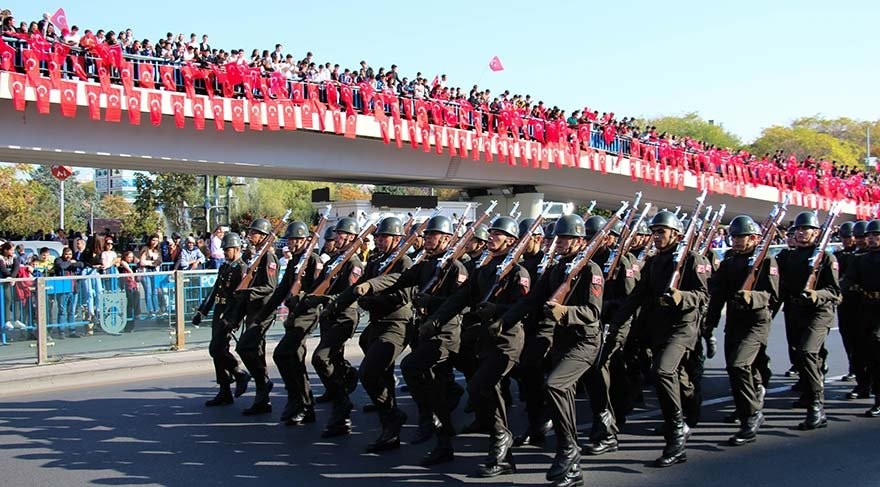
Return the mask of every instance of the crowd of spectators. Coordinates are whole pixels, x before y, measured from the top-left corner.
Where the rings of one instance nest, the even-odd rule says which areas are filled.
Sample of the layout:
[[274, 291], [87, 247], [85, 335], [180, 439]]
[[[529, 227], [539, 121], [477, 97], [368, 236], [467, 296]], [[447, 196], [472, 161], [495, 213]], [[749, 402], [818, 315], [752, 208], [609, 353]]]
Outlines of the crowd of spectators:
[[[619, 118], [612, 112], [603, 112], [585, 107], [568, 112], [557, 106], [550, 106], [527, 95], [513, 94], [508, 91], [495, 94], [474, 84], [470, 89], [451, 86], [445, 74], [430, 78], [419, 71], [411, 78], [402, 76], [397, 65], [375, 68], [365, 61], [347, 69], [330, 62], [318, 62], [311, 51], [298, 60], [281, 45], [277, 43], [272, 50], [253, 49], [248, 56], [246, 49], [219, 49], [211, 45], [207, 34], [200, 35], [167, 32], [165, 36], [155, 41], [146, 38], [138, 39], [130, 27], [117, 30], [80, 30], [77, 25], [58, 33], [46, 13], [40, 20], [18, 23], [10, 11], [0, 12], [3, 35], [30, 38], [37, 35], [51, 42], [58, 42], [86, 49], [102, 44], [110, 46], [119, 45], [126, 54], [163, 62], [194, 65], [204, 68], [232, 63], [259, 70], [264, 77], [279, 72], [288, 81], [361, 85], [367, 83], [374, 92], [388, 91], [403, 97], [452, 103], [467, 102], [490, 113], [512, 112], [518, 115], [550, 122], [565, 122], [571, 129], [586, 125], [605, 138], [608, 147], [616, 136], [628, 142], [614, 148], [629, 156], [630, 140], [668, 149], [672, 155], [677, 150], [694, 154], [720, 154], [719, 157], [734, 159], [745, 168], [747, 182], [773, 185], [785, 190], [796, 189], [805, 192], [815, 192], [833, 198], [847, 197], [862, 202], [880, 202], [880, 194], [875, 175], [831, 161], [816, 160], [809, 155], [800, 161], [780, 150], [773, 154], [751, 154], [741, 149], [716, 147], [698, 140], [657, 131], [656, 127], [642, 127], [634, 117]], [[697, 161], [679, 162], [675, 163], [683, 169], [719, 172], [719, 164], [715, 162], [696, 169]]]

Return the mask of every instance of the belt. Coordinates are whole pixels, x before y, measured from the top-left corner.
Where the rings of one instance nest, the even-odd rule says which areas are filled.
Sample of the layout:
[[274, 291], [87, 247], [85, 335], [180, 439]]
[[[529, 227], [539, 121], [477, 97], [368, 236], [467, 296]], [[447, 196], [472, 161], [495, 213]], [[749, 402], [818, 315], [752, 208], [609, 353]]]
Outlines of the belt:
[[219, 304], [226, 304], [227, 298], [225, 297], [217, 297], [216, 299], [216, 303]]

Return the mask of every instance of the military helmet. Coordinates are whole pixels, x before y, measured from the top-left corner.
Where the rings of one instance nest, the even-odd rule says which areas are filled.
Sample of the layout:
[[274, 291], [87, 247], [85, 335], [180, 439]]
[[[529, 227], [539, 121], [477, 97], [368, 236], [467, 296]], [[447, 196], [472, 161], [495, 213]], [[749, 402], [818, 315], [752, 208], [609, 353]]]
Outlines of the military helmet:
[[375, 233], [376, 235], [380, 235], [403, 236], [404, 234], [402, 221], [398, 217], [390, 216], [382, 219], [378, 224]]
[[586, 238], [591, 239], [607, 224], [607, 219], [601, 216], [597, 215], [593, 215], [588, 218], [584, 221], [585, 233]]
[[671, 229], [679, 233], [683, 233], [683, 227], [681, 222], [675, 214], [666, 210], [662, 210], [655, 214], [650, 223], [649, 227], [652, 231], [656, 227], [663, 227]]
[[324, 234], [324, 240], [327, 241], [334, 241], [336, 238], [335, 232], [335, 228], [332, 226], [328, 226]]
[[840, 225], [838, 232], [838, 236], [841, 238], [846, 238], [853, 237], [853, 229], [856, 222], [848, 221]]
[[574, 214], [562, 216], [556, 223], [554, 230], [554, 236], [585, 237], [586, 235], [585, 223], [581, 216]]
[[233, 232], [227, 232], [222, 239], [221, 244], [222, 249], [233, 248], [240, 248], [242, 245], [242, 241], [240, 237], [237, 233]]
[[248, 230], [253, 230], [257, 232], [261, 233], [265, 235], [269, 235], [273, 229], [271, 223], [267, 219], [263, 218], [256, 218], [251, 224], [248, 228]]
[[473, 238], [483, 242], [487, 242], [489, 238], [488, 227], [484, 224], [480, 224], [474, 231]]
[[744, 215], [739, 215], [732, 219], [729, 225], [728, 232], [731, 237], [750, 235], [761, 235], [761, 230], [759, 226], [750, 216]]
[[427, 224], [425, 229], [425, 233], [432, 232], [452, 235], [454, 233], [452, 221], [447, 216], [439, 215], [430, 219]]
[[553, 235], [555, 234], [555, 230], [556, 222], [551, 222], [547, 224], [546, 224], [544, 228], [545, 235]]
[[610, 230], [610, 233], [615, 236], [619, 237], [621, 234], [624, 227], [624, 223], [620, 220], [618, 219], [612, 226]]
[[359, 227], [355, 219], [348, 217], [344, 217], [339, 220], [334, 228], [334, 232], [340, 233], [346, 233], [356, 235], [359, 233]]
[[880, 220], [876, 219], [874, 219], [869, 222], [866, 227], [865, 234], [867, 234], [880, 233]]
[[865, 236], [867, 226], [868, 222], [866, 221], [860, 220], [854, 223], [853, 230], [853, 234], [856, 238], [860, 238]]
[[814, 212], [810, 211], [805, 211], [798, 214], [795, 218], [793, 226], [796, 228], [799, 227], [805, 227], [818, 229], [820, 226], [819, 221], [817, 216]]
[[[521, 239], [529, 230], [535, 222], [535, 218], [524, 218], [519, 223], [519, 227], [518, 235]], [[538, 227], [533, 233], [533, 235], [544, 235], [543, 227], [542, 229], [539, 225]]]
[[519, 229], [516, 220], [508, 216], [498, 216], [492, 223], [492, 225], [489, 229], [490, 232], [494, 230], [499, 231], [513, 237], [517, 237], [519, 233]]
[[298, 221], [294, 221], [288, 225], [285, 234], [284, 239], [290, 239], [307, 238], [310, 232], [307, 226], [304, 222]]
[[648, 226], [648, 224], [645, 220], [641, 220], [643, 221], [640, 221], [638, 226], [636, 230], [636, 234], [639, 235], [643, 236], [647, 236], [651, 235], [651, 232]]

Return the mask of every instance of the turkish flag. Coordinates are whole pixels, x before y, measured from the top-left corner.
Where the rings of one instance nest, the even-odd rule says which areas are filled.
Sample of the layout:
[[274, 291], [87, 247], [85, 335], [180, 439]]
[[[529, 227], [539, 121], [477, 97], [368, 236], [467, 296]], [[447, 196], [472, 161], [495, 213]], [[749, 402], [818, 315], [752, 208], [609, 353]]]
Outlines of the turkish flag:
[[333, 110], [339, 110], [339, 92], [336, 86], [331, 83], [325, 83], [324, 85], [327, 101], [327, 105]]
[[111, 84], [109, 69], [108, 65], [100, 59], [96, 59], [95, 61], [98, 73], [98, 76], [101, 87], [104, 94], [109, 94], [110, 90]]
[[411, 148], [415, 150], [418, 146], [416, 135], [416, 130], [415, 126], [412, 122], [408, 122], [408, 131], [409, 139], [411, 144]]
[[7, 44], [4, 40], [0, 39], [0, 68], [4, 71], [12, 71], [16, 54], [16, 50], [12, 47]]
[[177, 128], [185, 128], [185, 99], [184, 95], [176, 94], [171, 94], [171, 100], [172, 110]]
[[267, 125], [268, 129], [272, 131], [276, 131], [280, 129], [279, 114], [279, 105], [277, 101], [273, 100], [267, 100], [265, 103], [266, 107], [265, 109], [267, 121]]
[[399, 126], [401, 122], [400, 109], [400, 103], [398, 97], [390, 93], [386, 93], [386, 100], [390, 106], [391, 110], [391, 114], [395, 124]]
[[261, 102], [253, 101], [249, 101], [249, 124], [250, 130], [255, 131], [263, 131], [262, 112]]
[[107, 46], [107, 51], [109, 54], [109, 59], [110, 65], [116, 67], [120, 67], [122, 63], [123, 58], [122, 45], [118, 44]]
[[343, 115], [341, 111], [336, 110], [332, 112], [332, 115], [334, 127], [334, 132], [338, 135], [344, 134], [344, 126]]
[[141, 119], [141, 110], [142, 90], [133, 87], [132, 90], [127, 93], [127, 110], [130, 125], [140, 125]]
[[304, 103], [301, 108], [301, 113], [302, 125], [304, 128], [311, 129], [314, 127], [313, 106], [311, 103]]
[[345, 132], [344, 137], [353, 139], [357, 137], [357, 119], [358, 117], [356, 112], [352, 110], [347, 113], [346, 118], [345, 128]]
[[353, 110], [353, 92], [351, 86], [344, 84], [340, 86], [340, 98], [342, 103], [342, 107], [347, 110]]
[[402, 125], [399, 123], [395, 123], [393, 128], [396, 145], [398, 149], [401, 149], [403, 146]]
[[495, 56], [490, 60], [489, 64], [489, 68], [494, 72], [496, 72], [504, 70], [504, 67], [499, 57]]
[[59, 8], [52, 16], [49, 21], [56, 27], [58, 32], [61, 33], [66, 30], [69, 31], [69, 28], [67, 20], [66, 14], [63, 8]]
[[61, 44], [57, 44], [49, 62], [49, 72], [53, 88], [60, 89], [61, 73], [62, 68], [70, 50], [68, 46]]
[[138, 82], [140, 87], [148, 89], [154, 89], [154, 65], [149, 63], [143, 62], [139, 63], [138, 74]]
[[295, 111], [293, 103], [289, 100], [281, 100], [281, 109], [283, 113], [283, 117], [284, 129], [294, 131], [297, 129]]
[[408, 121], [413, 121], [413, 104], [412, 100], [408, 99], [404, 99], [403, 103], [404, 111], [404, 115]]
[[289, 98], [289, 93], [287, 87], [287, 82], [286, 78], [283, 73], [276, 71], [271, 73], [269, 80], [270, 85], [270, 89], [273, 95], [278, 98]]
[[77, 106], [77, 90], [78, 84], [72, 81], [65, 80], [61, 80], [61, 85], [60, 89], [61, 93], [61, 111], [63, 116], [71, 118], [75, 118]]
[[[291, 98], [294, 104], [299, 105], [303, 104], [305, 100], [304, 95], [304, 88], [302, 82], [292, 83], [291, 94]], [[349, 95], [350, 93], [350, 87], [349, 89]]]
[[205, 97], [201, 96], [197, 96], [191, 100], [191, 106], [193, 115], [194, 125], [197, 130], [204, 130], [205, 126]]
[[181, 68], [181, 72], [183, 76], [184, 86], [187, 97], [191, 99], [195, 97], [194, 83], [195, 77], [194, 79], [193, 68], [190, 64], [186, 64]]
[[211, 107], [213, 115], [215, 129], [218, 131], [224, 131], [225, 127], [225, 122], [224, 107], [225, 99], [212, 99], [211, 102]]
[[434, 140], [435, 150], [436, 154], [442, 155], [443, 151], [443, 144], [445, 132], [445, 128], [441, 126], [431, 125], [431, 132], [434, 136]]
[[237, 132], [244, 132], [244, 114], [245, 112], [244, 101], [240, 99], [231, 99], [230, 102], [231, 111], [232, 113], [231, 118], [233, 129]]
[[43, 114], [50, 114], [50, 109], [49, 96], [51, 87], [50, 85], [50, 81], [46, 79], [40, 78], [34, 88], [35, 90], [38, 113]]
[[102, 90], [99, 85], [89, 84], [85, 84], [85, 86], [90, 116], [91, 120], [101, 120], [100, 111], [100, 97]]
[[380, 131], [383, 141], [386, 145], [390, 143], [390, 131], [389, 122], [387, 118], [379, 122]]
[[130, 93], [134, 86], [133, 71], [133, 67], [131, 62], [127, 61], [123, 61], [123, 62], [119, 69], [120, 71], [120, 75], [124, 89], [126, 94]]
[[162, 116], [162, 94], [158, 92], [148, 92], [148, 100], [150, 115], [151, 122], [153, 126], [158, 126], [161, 124]]
[[32, 86], [36, 86], [39, 78], [40, 78], [39, 65], [39, 60], [35, 52], [30, 49], [22, 49], [22, 55], [24, 66], [24, 70], [27, 76], [28, 83]]
[[173, 76], [174, 68], [170, 65], [160, 65], [159, 68], [161, 79], [163, 85], [167, 91], [175, 92], [177, 87]]
[[424, 152], [430, 152], [430, 145], [431, 147], [430, 138], [430, 131], [427, 127], [427, 125], [421, 128], [422, 147]]
[[107, 96], [107, 107], [105, 115], [105, 121], [119, 123], [121, 118], [121, 99], [122, 97], [120, 88], [112, 87], [109, 94]]
[[85, 72], [84, 63], [84, 56], [75, 56], [71, 55], [70, 57], [73, 66], [74, 72], [80, 80], [84, 81], [88, 81], [89, 78], [87, 73]]

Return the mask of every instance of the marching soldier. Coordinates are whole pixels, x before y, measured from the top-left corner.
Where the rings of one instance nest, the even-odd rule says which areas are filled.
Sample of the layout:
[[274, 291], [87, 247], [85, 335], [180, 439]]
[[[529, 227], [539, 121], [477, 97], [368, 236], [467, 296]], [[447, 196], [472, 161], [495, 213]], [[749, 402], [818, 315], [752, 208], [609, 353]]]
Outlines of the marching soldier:
[[[359, 370], [360, 381], [376, 408], [382, 427], [381, 435], [372, 443], [367, 446], [367, 452], [373, 453], [400, 448], [400, 432], [408, 416], [397, 407], [394, 391], [394, 368], [396, 360], [406, 345], [407, 327], [412, 318], [412, 309], [410, 305], [410, 289], [404, 289], [397, 292], [367, 295], [370, 290], [368, 280], [382, 275], [385, 265], [390, 265], [394, 252], [404, 235], [403, 224], [399, 218], [391, 216], [380, 221], [375, 232], [375, 248], [357, 285], [342, 292], [332, 306], [343, 310], [356, 300], [362, 309], [370, 313], [370, 322], [359, 338], [364, 355]], [[404, 254], [387, 272], [392, 279], [413, 265], [411, 259]]]
[[289, 311], [284, 323], [284, 335], [278, 343], [273, 354], [273, 359], [284, 382], [287, 393], [287, 402], [279, 420], [287, 425], [295, 425], [315, 422], [314, 399], [311, 390], [305, 361], [306, 353], [305, 342], [317, 323], [318, 315], [313, 308], [306, 306], [301, 300], [302, 295], [313, 288], [315, 280], [323, 265], [317, 254], [312, 252], [305, 258], [303, 271], [299, 283], [300, 293], [290, 294], [297, 278], [297, 267], [309, 245], [310, 232], [305, 222], [295, 221], [288, 225], [285, 236], [289, 248], [293, 255], [288, 263], [283, 278], [255, 320], [262, 321], [275, 311], [283, 302]]
[[[205, 402], [206, 407], [233, 404], [233, 397], [239, 397], [245, 393], [250, 377], [248, 373], [240, 368], [238, 361], [229, 349], [233, 331], [225, 327], [222, 319], [227, 308], [233, 298], [233, 294], [240, 282], [245, 271], [241, 256], [241, 238], [235, 233], [229, 232], [224, 235], [221, 243], [225, 256], [225, 261], [220, 267], [213, 287], [205, 301], [201, 303], [192, 319], [193, 325], [198, 326], [204, 316], [209, 315], [213, 306], [214, 312], [211, 325], [213, 331], [208, 351], [213, 360], [217, 382], [220, 386], [220, 390], [215, 397]], [[233, 381], [236, 385], [234, 395], [230, 387]]]
[[[451, 419], [451, 404], [454, 398], [448, 397], [448, 377], [451, 372], [451, 355], [458, 352], [460, 336], [460, 315], [454, 314], [445, 322], [417, 318], [419, 324], [417, 337], [411, 345], [412, 351], [401, 361], [400, 368], [419, 412], [419, 442], [428, 441], [436, 429], [437, 445], [419, 462], [423, 467], [453, 461], [454, 449], [451, 441], [454, 431]], [[459, 260], [450, 261], [447, 270], [432, 289], [423, 294], [417, 291], [429, 284], [437, 271], [439, 261], [447, 251], [453, 234], [453, 222], [445, 216], [435, 216], [429, 220], [425, 228], [424, 249], [426, 253], [426, 259], [401, 273], [398, 279], [386, 275], [372, 279], [358, 286], [357, 292], [366, 295], [393, 295], [403, 292], [414, 292], [413, 303], [421, 316], [429, 316], [436, 312], [449, 296], [456, 292], [468, 279], [466, 268]]]
[[[870, 381], [868, 371], [865, 343], [861, 334], [861, 322], [859, 318], [862, 296], [860, 292], [848, 288], [841, 283], [842, 293], [842, 301], [838, 308], [838, 327], [847, 356], [849, 365], [848, 374], [841, 379], [846, 382], [856, 381], [854, 389], [846, 394], [846, 399], [870, 398]], [[846, 275], [849, 267], [857, 255], [871, 250], [863, 248], [859, 249], [856, 245], [856, 239], [853, 233], [855, 222], [845, 222], [840, 227], [838, 232], [843, 248], [835, 253], [840, 269], [841, 282]]]
[[766, 350], [772, 319], [772, 310], [776, 305], [779, 295], [779, 271], [774, 258], [768, 255], [764, 258], [752, 289], [742, 289], [752, 270], [752, 260], [762, 237], [760, 226], [749, 216], [737, 216], [729, 224], [729, 234], [732, 239], [732, 247], [709, 281], [710, 301], [707, 316], [707, 330], [713, 330], [718, 326], [722, 309], [727, 306], [727, 315], [725, 329], [725, 358], [738, 418], [741, 426], [739, 431], [728, 439], [731, 446], [741, 446], [755, 441], [757, 431], [764, 422], [763, 407], [763, 398], [765, 390], [760, 373], [756, 366]]
[[[585, 449], [590, 455], [599, 455], [618, 450], [617, 433], [619, 429], [618, 423], [623, 423], [628, 406], [625, 396], [627, 378], [623, 367], [622, 350], [629, 334], [631, 319], [618, 329], [610, 329], [600, 356], [588, 376], [588, 389], [593, 416], [593, 427], [595, 431], [590, 437], [591, 444]], [[636, 282], [632, 255], [622, 255], [613, 276], [607, 276], [604, 285], [601, 318], [602, 323], [609, 323], [621, 304], [634, 289]], [[593, 261], [602, 267], [608, 260], [612, 250], [618, 243], [624, 223], [618, 220], [612, 227], [610, 233], [593, 257]], [[591, 241], [607, 222], [602, 216], [591, 216], [585, 223], [587, 241]]]
[[336, 235], [334, 226], [328, 226], [328, 227], [324, 235], [324, 243], [319, 254], [320, 258], [325, 263], [334, 257], [338, 252], [336, 245]]
[[880, 220], [872, 220], [866, 227], [867, 252], [862, 253], [855, 257], [848, 267], [844, 282], [848, 292], [860, 294], [862, 298], [856, 316], [860, 323], [859, 331], [864, 333], [854, 338], [868, 343], [863, 349], [870, 354], [869, 365], [870, 378], [874, 393], [874, 405], [864, 413], [869, 417], [880, 417], [880, 327], [878, 317], [880, 313], [880, 275], [876, 272], [880, 265]]
[[[270, 250], [263, 254], [259, 261], [252, 264], [257, 267], [250, 287], [237, 292], [236, 298], [237, 312], [224, 314], [225, 326], [234, 330], [243, 317], [245, 329], [239, 339], [236, 350], [254, 380], [257, 389], [253, 405], [243, 411], [243, 415], [250, 416], [270, 413], [272, 409], [269, 396], [274, 384], [269, 380], [265, 356], [265, 333], [274, 320], [274, 313], [259, 321], [255, 319], [274, 291], [277, 283], [278, 261], [274, 253]], [[262, 217], [254, 220], [248, 229], [247, 237], [253, 247], [258, 248], [273, 231], [271, 223]]]
[[550, 301], [556, 291], [568, 278], [567, 270], [586, 245], [584, 220], [575, 214], [561, 217], [555, 225], [556, 253], [560, 258], [559, 263], [548, 269], [529, 296], [509, 310], [501, 319], [502, 327], [518, 319], [537, 303], [544, 309], [545, 319], [553, 329], [551, 354], [553, 366], [547, 380], [547, 390], [553, 414], [553, 425], [557, 438], [556, 455], [546, 477], [557, 486], [571, 486], [584, 484], [580, 469], [580, 451], [577, 438], [575, 406], [575, 387], [579, 378], [590, 370], [597, 358], [601, 342], [599, 321], [601, 316], [603, 287], [602, 270], [593, 262], [588, 262], [573, 280], [572, 288], [564, 304]]
[[[336, 276], [324, 296], [307, 296], [305, 300], [308, 307], [313, 308], [319, 305], [324, 305], [320, 320], [320, 341], [312, 355], [312, 364], [326, 387], [326, 393], [332, 402], [332, 413], [327, 425], [321, 434], [324, 438], [350, 434], [351, 430], [350, 413], [353, 406], [349, 398], [350, 393], [357, 387], [358, 373], [344, 357], [345, 343], [353, 336], [359, 319], [358, 313], [353, 301], [336, 307], [335, 301], [339, 294], [358, 281], [363, 271], [363, 265], [356, 252], [349, 260], [340, 264], [333, 260], [323, 268], [317, 282], [321, 282], [336, 265], [342, 265], [342, 269]], [[362, 241], [357, 238], [359, 230], [357, 222], [352, 218], [347, 217], [339, 220], [335, 228], [335, 246], [338, 252], [335, 259], [340, 259], [352, 245], [360, 247]]]
[[461, 259], [465, 261], [472, 261], [475, 263], [470, 266], [471, 270], [483, 253], [489, 238], [488, 229], [485, 224], [480, 224], [475, 230], [473, 236], [467, 244], [465, 252], [467, 259]]
[[799, 429], [810, 430], [826, 426], [827, 422], [824, 409], [824, 378], [821, 351], [833, 320], [835, 307], [840, 301], [840, 290], [838, 278], [838, 264], [833, 254], [825, 254], [814, 290], [804, 290], [812, 269], [810, 262], [820, 236], [820, 224], [814, 212], [802, 212], [797, 215], [794, 222], [796, 248], [781, 252], [777, 258], [780, 271], [780, 291], [793, 334], [789, 336], [789, 346], [794, 349], [796, 366], [803, 387], [801, 404], [807, 408], [807, 418], [799, 425]]
[[503, 282], [495, 283], [496, 270], [518, 238], [518, 229], [516, 221], [510, 217], [498, 216], [489, 229], [489, 240], [487, 247], [491, 255], [489, 262], [476, 270], [465, 286], [452, 295], [435, 311], [426, 318], [425, 323], [446, 323], [469, 305], [477, 321], [474, 325], [480, 327], [478, 364], [467, 384], [469, 396], [473, 399], [476, 415], [476, 423], [489, 426], [491, 438], [491, 444], [487, 462], [480, 467], [477, 473], [482, 477], [493, 477], [503, 474], [512, 473], [516, 470], [510, 450], [513, 444], [513, 437], [508, 428], [507, 413], [501, 390], [501, 381], [518, 360], [523, 346], [523, 330], [520, 322], [502, 323], [499, 319], [510, 306], [523, 298], [529, 292], [530, 280], [528, 273], [523, 267], [515, 263]]
[[656, 467], [667, 467], [686, 461], [686, 440], [690, 430], [684, 421], [681, 397], [692, 395], [693, 387], [682, 366], [687, 354], [693, 351], [699, 336], [698, 323], [699, 319], [698, 310], [707, 299], [707, 280], [710, 264], [700, 255], [691, 251], [685, 257], [680, 288], [670, 288], [669, 284], [674, 268], [673, 254], [684, 232], [681, 222], [671, 211], [660, 211], [652, 219], [650, 228], [657, 253], [647, 259], [638, 282], [632, 292], [615, 315], [610, 324], [612, 329], [619, 329], [633, 314], [640, 305], [642, 316], [650, 316], [650, 324], [645, 331], [647, 341], [652, 350], [655, 385], [665, 423], [664, 432], [666, 443], [662, 456], [655, 461]]

